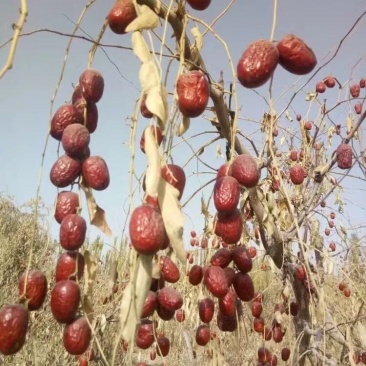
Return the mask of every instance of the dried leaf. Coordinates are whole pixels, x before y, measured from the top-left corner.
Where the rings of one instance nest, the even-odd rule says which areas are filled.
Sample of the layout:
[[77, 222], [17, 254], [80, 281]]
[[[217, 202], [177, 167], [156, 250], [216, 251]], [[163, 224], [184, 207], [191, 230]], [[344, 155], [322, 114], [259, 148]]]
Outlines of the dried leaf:
[[162, 216], [167, 234], [170, 240], [170, 244], [181, 263], [184, 264], [186, 263], [186, 252], [184, 248], [183, 236], [183, 232], [184, 218], [180, 208], [179, 199], [178, 201], [179, 191], [174, 187], [168, 183], [164, 180], [160, 180], [159, 189], [159, 194], [158, 198]]
[[87, 317], [90, 323], [92, 323], [94, 319], [94, 310], [92, 302], [88, 296], [83, 294], [82, 307], [84, 313]]
[[312, 100], [316, 99], [317, 93], [313, 92], [309, 92], [311, 93], [308, 93], [305, 100], [308, 101], [314, 101]]
[[85, 314], [86, 314], [91, 324], [93, 322], [94, 312], [93, 305], [91, 300], [92, 294], [92, 288], [95, 281], [98, 263], [97, 259], [87, 250], [86, 250], [84, 254], [85, 265], [84, 282], [84, 292], [82, 304], [83, 310]]
[[293, 122], [293, 118], [291, 116], [290, 112], [287, 110], [286, 109], [285, 116], [289, 121], [289, 122]]
[[156, 255], [153, 259], [152, 270], [152, 278], [156, 279], [160, 279], [161, 275], [159, 260], [159, 259]]
[[329, 274], [333, 274], [334, 270], [334, 262], [333, 260], [329, 260], [328, 264], [328, 268], [327, 273]]
[[159, 19], [158, 15], [147, 6], [143, 4], [140, 8], [140, 13], [137, 18], [132, 21], [126, 28], [126, 32], [137, 31], [143, 30], [146, 29], [153, 29], [159, 26]]
[[135, 55], [139, 58], [142, 63], [145, 63], [153, 59], [149, 51], [147, 44], [142, 35], [141, 32], [134, 32], [132, 35], [132, 44]]
[[265, 219], [263, 220], [263, 224], [267, 231], [268, 238], [269, 237], [271, 237], [273, 235], [274, 231], [274, 224], [273, 217], [271, 214], [267, 214], [267, 212], [264, 212], [264, 215]]
[[[146, 93], [149, 93], [151, 89], [160, 85], [159, 71], [153, 60], [149, 60], [141, 65], [140, 71], [139, 74], [139, 78], [141, 85], [143, 89]], [[151, 108], [147, 105], [149, 109]], [[150, 111], [153, 113], [152, 109]]]
[[358, 335], [358, 337], [361, 343], [363, 348], [365, 349], [366, 347], [366, 328], [359, 320], [356, 324], [356, 328]]
[[188, 117], [183, 117], [183, 118], [177, 129], [177, 136], [179, 137], [183, 135], [189, 128], [190, 124], [190, 118]]
[[219, 143], [216, 147], [216, 158], [219, 157], [223, 157], [221, 145]]
[[161, 175], [161, 168], [159, 152], [157, 143], [155, 138], [153, 134], [153, 130], [150, 128], [146, 128], [144, 133], [145, 139], [145, 150], [148, 161], [148, 165], [146, 175], [146, 194], [153, 198], [158, 198], [158, 188]]
[[98, 265], [98, 261], [87, 249], [84, 254], [85, 265], [84, 282], [84, 293], [88, 295], [92, 295], [92, 287], [94, 283], [96, 275], [96, 273]]
[[98, 206], [93, 195], [92, 189], [90, 187], [86, 187], [82, 182], [81, 187], [85, 194], [89, 214], [90, 222], [93, 226], [95, 226], [105, 234], [110, 237], [112, 236], [112, 232], [109, 227], [105, 216], [105, 212], [102, 208]]
[[201, 33], [198, 27], [196, 26], [191, 29], [191, 33], [194, 37], [195, 39], [195, 43], [194, 45], [199, 52], [202, 48], [203, 44], [203, 38]]
[[328, 129], [327, 133], [328, 141], [328, 145], [331, 146], [332, 138], [334, 136], [335, 130], [335, 128], [336, 127], [332, 126]]
[[150, 111], [152, 113], [159, 118], [162, 124], [162, 128], [164, 131], [167, 118], [167, 111], [166, 102], [162, 86], [159, 81], [159, 83], [151, 88], [147, 93], [146, 105], [147, 107]]
[[280, 311], [278, 310], [276, 310], [274, 314], [274, 318], [277, 323], [281, 325], [282, 323], [282, 315]]
[[144, 302], [151, 285], [152, 273], [152, 262], [153, 256], [140, 255], [136, 262], [136, 274], [131, 274], [131, 279], [124, 291], [120, 309], [120, 316], [122, 328], [122, 338], [129, 343], [134, 341], [137, 324], [139, 323]]
[[346, 120], [347, 133], [349, 133], [353, 127], [353, 118], [348, 117]]
[[208, 204], [206, 204], [203, 197], [201, 197], [201, 212], [204, 216], [206, 220], [209, 220], [212, 216], [209, 211]]
[[102, 314], [100, 320], [100, 326], [99, 331], [102, 335], [104, 333], [107, 325], [107, 320], [105, 314]]

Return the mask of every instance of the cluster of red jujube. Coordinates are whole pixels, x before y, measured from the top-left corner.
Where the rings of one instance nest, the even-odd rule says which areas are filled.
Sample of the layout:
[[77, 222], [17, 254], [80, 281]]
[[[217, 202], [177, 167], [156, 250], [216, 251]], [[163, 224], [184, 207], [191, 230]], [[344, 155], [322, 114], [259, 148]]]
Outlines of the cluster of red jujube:
[[[52, 119], [50, 133], [52, 137], [61, 142], [65, 152], [54, 164], [50, 173], [51, 182], [58, 188], [65, 188], [77, 184], [82, 184], [86, 189], [103, 190], [109, 186], [110, 179], [108, 167], [103, 158], [99, 156], [90, 156], [90, 134], [94, 133], [97, 127], [98, 119], [98, 110], [96, 105], [102, 97], [104, 90], [104, 79], [98, 71], [91, 69], [87, 69], [79, 76], [79, 82], [74, 91], [71, 99], [72, 103], [63, 105], [57, 110]], [[84, 272], [84, 256], [79, 252], [86, 238], [87, 225], [86, 221], [80, 214], [80, 198], [77, 193], [65, 190], [58, 193], [54, 216], [55, 220], [60, 224], [59, 239], [61, 247], [65, 250], [58, 259], [56, 265], [55, 284], [51, 291], [51, 298], [50, 303], [52, 314], [56, 321], [64, 325], [63, 344], [68, 353], [79, 356], [79, 365], [85, 365], [94, 358], [94, 353], [90, 349], [88, 355], [83, 354], [89, 349], [92, 333], [87, 317], [80, 315], [80, 308], [82, 295], [79, 282]]]
[[0, 309], [0, 353], [4, 355], [13, 355], [21, 349], [25, 343], [30, 319], [30, 315], [29, 312], [39, 310], [42, 306], [46, 297], [48, 288], [48, 283], [45, 275], [41, 271], [32, 269], [24, 272], [21, 276], [18, 283], [19, 297], [19, 302], [15, 304], [5, 305]]
[[265, 84], [272, 77], [278, 63], [287, 71], [296, 75], [304, 75], [309, 73], [315, 68], [317, 61], [315, 54], [309, 46], [301, 39], [295, 35], [289, 34], [280, 40], [275, 46], [273, 42], [263, 39], [252, 42], [244, 51], [237, 65], [237, 74], [239, 82], [246, 88], [256, 88]]

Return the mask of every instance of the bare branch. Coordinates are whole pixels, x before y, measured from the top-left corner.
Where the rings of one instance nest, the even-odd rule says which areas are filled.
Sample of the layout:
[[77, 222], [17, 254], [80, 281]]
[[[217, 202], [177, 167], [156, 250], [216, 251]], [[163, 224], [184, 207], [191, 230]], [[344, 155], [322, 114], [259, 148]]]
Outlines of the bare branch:
[[27, 0], [21, 0], [20, 3], [20, 15], [18, 21], [18, 23], [14, 24], [13, 23], [14, 34], [12, 40], [11, 45], [6, 63], [0, 71], [0, 80], [4, 75], [5, 73], [13, 67], [13, 65], [15, 54], [17, 47], [19, 38], [22, 30], [27, 18], [28, 12]]

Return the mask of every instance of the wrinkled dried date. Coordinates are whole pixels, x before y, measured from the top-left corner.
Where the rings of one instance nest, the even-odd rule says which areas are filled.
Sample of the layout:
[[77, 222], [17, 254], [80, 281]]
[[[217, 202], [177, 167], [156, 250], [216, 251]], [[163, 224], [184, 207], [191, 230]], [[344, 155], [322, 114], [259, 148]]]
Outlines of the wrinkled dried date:
[[148, 204], [144, 204], [136, 208], [132, 213], [129, 226], [129, 230], [131, 242], [136, 251], [141, 254], [152, 255], [156, 253], [160, 250], [165, 239], [165, 229], [163, 220], [159, 211], [154, 207]]
[[62, 188], [66, 187], [71, 184], [79, 177], [81, 170], [81, 164], [76, 160], [66, 155], [63, 155], [55, 162], [51, 169], [50, 174], [50, 179], [53, 184], [58, 188]]
[[242, 218], [239, 209], [235, 209], [232, 213], [227, 214], [218, 212], [217, 219], [215, 229], [215, 234], [221, 237], [224, 242], [228, 244], [233, 244], [237, 243], [240, 239], [242, 231]]
[[70, 214], [76, 214], [79, 206], [79, 197], [77, 193], [68, 191], [63, 191], [59, 193], [58, 193], [56, 205], [55, 212], [54, 216], [56, 221], [60, 224], [65, 217]]
[[108, 24], [110, 28], [114, 33], [119, 34], [126, 34], [125, 30], [128, 25], [137, 17], [137, 12], [136, 14], [135, 6], [132, 0], [118, 0], [114, 5], [110, 11], [107, 17]]
[[106, 189], [109, 185], [110, 181], [110, 177], [108, 167], [105, 161], [102, 157], [98, 156], [91, 156], [83, 161], [82, 166], [82, 173], [83, 179], [87, 185], [93, 189], [100, 191]]
[[237, 73], [239, 81], [244, 87], [251, 88], [256, 88], [261, 86], [269, 80], [275, 70], [278, 63], [279, 55], [278, 51], [274, 45], [270, 41], [264, 40], [258, 40], [251, 43], [243, 53], [237, 65]]
[[0, 353], [4, 355], [10, 355], [14, 354], [20, 350], [23, 346], [25, 342], [26, 338], [26, 334], [28, 329], [29, 317], [29, 313], [27, 309], [21, 305], [16, 304], [12, 305], [6, 305], [1, 308], [0, 313]]
[[207, 288], [211, 293], [214, 296], [219, 298], [225, 296], [228, 291], [228, 285], [226, 276], [224, 270], [220, 267], [215, 266], [211, 266], [207, 268], [204, 274], [204, 283]]
[[216, 209], [220, 212], [229, 213], [236, 209], [239, 202], [240, 194], [240, 186], [238, 181], [234, 177], [228, 176], [224, 176], [217, 179], [214, 188], [214, 204]]
[[29, 273], [25, 272], [20, 278], [18, 286], [20, 298], [24, 297], [27, 301], [27, 305], [29, 310], [38, 310], [42, 306], [46, 296], [47, 292], [48, 285], [46, 277], [41, 271], [37, 270], [30, 270]]
[[66, 104], [59, 107], [55, 113], [51, 121], [50, 134], [55, 139], [60, 141], [62, 137], [63, 132], [66, 127], [72, 124], [83, 124], [83, 116], [75, 106], [71, 104]]
[[81, 317], [66, 325], [64, 329], [63, 338], [63, 343], [64, 347], [69, 354], [74, 355], [79, 355], [84, 353], [89, 347], [91, 339], [92, 334], [91, 329], [85, 317]]
[[65, 217], [62, 221], [60, 227], [60, 233], [59, 237], [60, 241], [60, 245], [66, 250], [72, 250], [70, 251], [78, 250], [83, 244], [85, 240], [87, 227], [85, 219], [81, 216], [76, 214], [70, 214]]
[[179, 76], [177, 83], [178, 107], [181, 112], [184, 116], [192, 118], [197, 117], [203, 113], [208, 103], [209, 97], [209, 84], [205, 75], [199, 71], [191, 71], [186, 73]]
[[294, 35], [290, 34], [279, 40], [281, 41], [277, 44], [277, 48], [279, 53], [279, 62], [282, 67], [286, 70], [294, 74], [299, 75], [304, 75], [311, 72], [315, 67], [317, 63], [317, 60], [315, 55], [311, 48], [301, 39]]

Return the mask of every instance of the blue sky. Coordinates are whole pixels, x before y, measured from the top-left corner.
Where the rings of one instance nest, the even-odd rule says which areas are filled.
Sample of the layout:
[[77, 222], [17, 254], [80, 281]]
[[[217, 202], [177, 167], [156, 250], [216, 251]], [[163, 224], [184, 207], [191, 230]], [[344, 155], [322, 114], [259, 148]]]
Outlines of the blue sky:
[[[41, 158], [49, 123], [51, 99], [58, 81], [68, 38], [45, 32], [20, 38], [13, 69], [0, 80], [0, 165], [1, 169], [0, 192], [11, 195], [20, 204], [35, 197], [40, 169]], [[138, 78], [139, 62], [130, 50], [104, 48], [111, 62], [101, 50], [97, 52], [93, 67], [101, 71], [105, 80], [105, 93], [99, 104], [99, 125], [97, 131], [92, 135], [90, 147], [93, 155], [101, 155], [109, 164], [111, 183], [107, 190], [95, 193], [98, 204], [106, 210], [108, 220], [114, 236], [121, 236], [126, 218], [130, 153], [128, 142], [130, 129], [127, 117], [132, 115], [135, 102], [139, 96], [140, 88]], [[327, 58], [354, 22], [366, 9], [365, 0], [336, 1], [332, 0], [308, 1], [279, 0], [275, 40], [293, 32], [305, 40], [314, 50], [320, 65], [322, 59]], [[227, 13], [213, 28], [227, 43], [235, 65], [246, 46], [254, 40], [269, 37], [272, 23], [272, 1], [242, 1], [238, 0]], [[57, 1], [29, 0], [29, 14], [24, 33], [39, 29], [49, 29], [71, 34], [76, 21], [86, 2], [69, 0]], [[331, 73], [338, 77], [343, 84], [351, 77], [358, 82], [360, 77], [366, 77], [365, 59], [361, 60], [351, 73], [352, 66], [365, 55], [366, 20], [364, 18], [344, 44], [337, 58], [318, 74], [305, 90], [310, 92], [318, 80]], [[71, 98], [72, 83], [76, 83], [81, 72], [86, 68], [90, 43], [76, 39], [72, 44], [63, 80], [53, 110]], [[204, 42], [203, 56], [208, 70], [214, 79], [218, 79], [220, 71], [224, 71], [226, 86], [232, 79], [228, 62], [223, 46], [211, 35], [206, 35]], [[245, 90], [238, 85], [238, 99], [241, 109], [240, 116], [258, 121], [266, 110], [262, 99], [253, 91]], [[52, 206], [57, 193], [56, 188], [49, 182], [49, 171], [57, 156], [57, 142], [51, 139], [47, 148], [40, 196], [47, 206]], [[95, 38], [113, 2], [98, 0], [88, 11], [81, 25], [82, 29]], [[2, 0], [0, 7], [0, 44], [12, 36], [11, 24], [17, 20], [19, 2], [12, 0]], [[351, 216], [354, 223], [361, 222], [365, 212], [360, 197], [363, 181], [349, 179], [345, 198], [356, 205], [346, 214]], [[209, 172], [207, 168], [197, 165], [197, 159], [193, 159], [185, 168], [188, 179], [183, 201], [203, 183], [213, 178], [213, 173], [196, 175], [197, 169]], [[200, 194], [184, 211], [187, 216], [187, 232], [193, 229], [201, 233], [204, 220], [200, 214]], [[273, 90], [276, 97], [297, 81], [297, 77], [286, 72], [279, 67], [275, 73]], [[210, 8], [205, 12], [190, 12], [209, 24], [225, 7], [230, 1], [213, 0]], [[259, 147], [262, 140], [257, 123], [240, 120], [239, 127], [244, 133], [250, 134]], [[107, 29], [102, 43], [131, 46], [130, 35], [118, 36]], [[205, 118], [192, 119], [191, 128], [186, 137], [214, 129]], [[217, 142], [212, 148], [207, 148], [201, 158], [217, 169], [224, 161], [224, 157], [216, 157]], [[173, 154], [175, 164], [185, 164], [192, 153], [186, 143], [181, 143]], [[292, 103], [296, 113], [306, 114], [308, 106], [302, 94]], [[215, 136], [211, 134], [192, 139], [192, 147], [196, 149]], [[146, 164], [146, 157], [137, 149], [137, 172], [141, 175]], [[345, 105], [332, 114], [343, 125], [349, 106]], [[283, 109], [295, 89], [283, 98], [277, 104], [278, 111]], [[330, 105], [336, 101], [338, 92], [334, 89], [324, 96], [329, 100]], [[0, 48], [0, 65], [6, 61], [8, 47]], [[138, 123], [138, 137], [149, 121], [141, 118]], [[58, 224], [51, 219], [53, 234], [57, 236]], [[256, 90], [268, 97], [268, 85]], [[314, 108], [308, 116], [315, 119], [317, 114]], [[99, 232], [91, 227], [89, 235], [94, 236]], [[112, 243], [113, 239], [102, 236], [106, 243]], [[306, 80], [306, 76], [296, 86], [302, 85]], [[220, 142], [223, 152], [225, 148], [224, 142]], [[140, 196], [136, 194], [137, 204]]]

